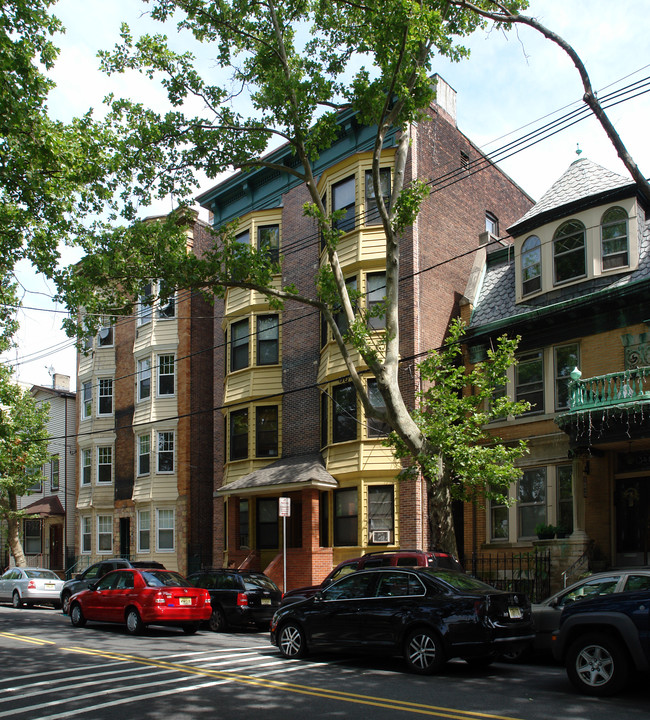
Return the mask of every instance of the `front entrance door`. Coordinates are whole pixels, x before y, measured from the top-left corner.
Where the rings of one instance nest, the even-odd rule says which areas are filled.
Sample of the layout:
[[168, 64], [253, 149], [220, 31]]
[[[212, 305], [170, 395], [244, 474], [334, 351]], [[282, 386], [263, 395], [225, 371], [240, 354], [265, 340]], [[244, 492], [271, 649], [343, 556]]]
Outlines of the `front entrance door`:
[[617, 479], [615, 493], [616, 517], [616, 565], [621, 566], [633, 566], [648, 565], [650, 558], [650, 478]]
[[49, 568], [55, 570], [63, 570], [63, 524], [54, 524], [50, 525], [49, 534], [50, 562]]
[[122, 517], [119, 524], [120, 536], [120, 557], [128, 559], [130, 558], [130, 518], [126, 517]]

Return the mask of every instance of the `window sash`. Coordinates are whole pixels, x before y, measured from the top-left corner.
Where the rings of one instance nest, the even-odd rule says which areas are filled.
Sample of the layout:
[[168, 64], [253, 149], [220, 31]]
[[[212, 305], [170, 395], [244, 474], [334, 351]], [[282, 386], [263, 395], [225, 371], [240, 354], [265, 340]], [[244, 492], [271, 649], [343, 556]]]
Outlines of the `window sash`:
[[356, 488], [334, 490], [334, 546], [356, 546], [358, 543], [358, 492]]
[[[334, 321], [340, 332], [343, 336], [347, 332], [349, 325], [346, 316], [342, 309], [340, 309], [333, 313], [334, 317]], [[348, 292], [357, 290], [357, 280], [355, 276], [351, 276], [353, 277], [347, 278], [345, 282]], [[355, 300], [351, 299], [353, 310], [356, 310], [356, 304]]]
[[60, 486], [60, 460], [58, 456], [52, 457], [51, 464], [50, 487], [52, 492], [59, 490]]
[[170, 509], [159, 509], [157, 512], [157, 549], [161, 551], [170, 551], [174, 550], [174, 544], [175, 524], [174, 511]]
[[98, 383], [98, 415], [104, 416], [113, 414], [113, 380], [108, 378], [101, 378]]
[[91, 551], [92, 527], [91, 518], [87, 516], [81, 518], [81, 553], [90, 553]]
[[160, 355], [158, 358], [158, 396], [171, 396], [175, 394], [175, 355]]
[[114, 337], [113, 326], [108, 325], [101, 328], [98, 334], [97, 341], [98, 347], [112, 347], [114, 343]]
[[170, 473], [174, 472], [174, 431], [163, 431], [158, 433], [157, 473]]
[[354, 229], [356, 224], [355, 209], [356, 202], [355, 193], [356, 188], [355, 177], [352, 176], [332, 186], [332, 211], [345, 210], [345, 215], [341, 218], [333, 222], [333, 227], [343, 232], [347, 232]]
[[138, 552], [148, 552], [151, 548], [150, 540], [151, 522], [151, 512], [148, 510], [140, 510], [138, 513]]
[[279, 320], [278, 315], [257, 316], [257, 365], [266, 365], [277, 364], [279, 360]]
[[368, 518], [369, 532], [376, 530], [390, 530], [392, 533], [394, 526], [394, 489], [392, 485], [368, 486]]
[[151, 296], [153, 295], [153, 284], [150, 282], [144, 285], [138, 299], [138, 326], [151, 322], [152, 316], [152, 306], [150, 303]]
[[42, 550], [41, 520], [24, 520], [24, 550], [26, 554], [40, 554]]
[[602, 268], [605, 270], [628, 266], [629, 262], [628, 251], [628, 222], [627, 213], [621, 208], [613, 208], [605, 213], [601, 227], [602, 259]]
[[84, 382], [82, 385], [82, 418], [85, 419], [90, 418], [92, 414], [92, 382]]
[[112, 446], [97, 447], [97, 483], [108, 484], [112, 482]]
[[100, 515], [97, 518], [97, 544], [98, 552], [103, 553], [112, 553], [113, 549], [113, 519], [111, 515], [106, 516]]
[[[371, 225], [380, 224], [381, 220], [377, 204], [372, 178], [372, 171], [369, 170], [365, 172], [365, 225]], [[390, 208], [391, 184], [391, 173], [390, 168], [380, 168], [380, 192], [387, 210], [387, 212]]]
[[515, 369], [516, 381], [515, 386], [516, 398], [517, 402], [526, 401], [530, 402], [531, 408], [525, 414], [544, 413], [544, 371], [543, 356], [541, 351], [522, 356], [518, 359], [518, 363]]
[[538, 524], [547, 524], [546, 507], [547, 487], [546, 489], [547, 476], [546, 467], [540, 467], [524, 471], [522, 477], [519, 481], [518, 494], [519, 537], [532, 537], [536, 535], [535, 529]]
[[537, 236], [530, 236], [524, 243], [522, 247], [521, 261], [522, 279], [522, 294], [526, 295], [541, 289], [541, 242]]
[[333, 442], [338, 443], [357, 439], [357, 403], [356, 392], [352, 383], [335, 387], [333, 391]]
[[279, 225], [275, 224], [273, 225], [259, 226], [257, 229], [258, 243], [258, 251], [267, 255], [272, 262], [278, 262], [279, 258]]
[[230, 413], [230, 460], [239, 460], [248, 458], [248, 409], [242, 409]]
[[571, 221], [560, 228], [557, 232], [553, 242], [555, 282], [560, 283], [584, 277], [586, 273], [585, 232], [584, 226], [579, 221]]
[[151, 394], [151, 362], [150, 358], [145, 358], [138, 361], [138, 400], [144, 400], [149, 398]]
[[91, 468], [92, 464], [91, 449], [83, 449], [81, 456], [82, 462], [81, 485], [91, 485]]
[[569, 392], [568, 383], [570, 375], [574, 368], [579, 367], [579, 347], [576, 343], [570, 345], [558, 346], [554, 346], [555, 401], [555, 411], [569, 408]]
[[[367, 417], [367, 434], [369, 438], [384, 437], [389, 434], [391, 430], [390, 426], [386, 423], [371, 417]], [[376, 379], [369, 379], [367, 382], [368, 397], [372, 406], [380, 410], [385, 410], [386, 407], [384, 399], [378, 388]]]
[[249, 345], [250, 327], [248, 318], [246, 319], [232, 323], [230, 327], [231, 339], [230, 367], [231, 372], [245, 368], [249, 366]]
[[146, 475], [150, 473], [151, 436], [147, 434], [138, 436], [138, 475]]
[[278, 453], [278, 406], [259, 406], [255, 408], [256, 418], [256, 457], [277, 457]]
[[158, 316], [162, 319], [170, 319], [175, 317], [176, 296], [175, 291], [166, 281], [161, 280], [159, 284], [159, 293]]

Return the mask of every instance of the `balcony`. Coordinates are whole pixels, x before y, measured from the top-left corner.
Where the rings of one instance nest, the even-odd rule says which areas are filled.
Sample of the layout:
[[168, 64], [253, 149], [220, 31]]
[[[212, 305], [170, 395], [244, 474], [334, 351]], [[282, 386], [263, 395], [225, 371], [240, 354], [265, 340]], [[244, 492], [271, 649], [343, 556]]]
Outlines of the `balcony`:
[[578, 367], [571, 373], [569, 383], [569, 410], [556, 416], [555, 421], [561, 429], [569, 435], [572, 447], [587, 447], [607, 443], [618, 443], [644, 437], [650, 437], [650, 366], [645, 366], [583, 379]]

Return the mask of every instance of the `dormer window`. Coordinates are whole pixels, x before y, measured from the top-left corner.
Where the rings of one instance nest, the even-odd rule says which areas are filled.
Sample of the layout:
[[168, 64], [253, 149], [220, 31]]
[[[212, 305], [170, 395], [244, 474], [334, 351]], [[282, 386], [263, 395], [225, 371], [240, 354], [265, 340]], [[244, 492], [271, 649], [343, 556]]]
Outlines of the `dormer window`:
[[555, 284], [559, 284], [586, 276], [585, 239], [585, 227], [580, 221], [570, 220], [562, 225], [555, 233], [553, 241], [554, 273]]
[[629, 262], [628, 249], [628, 217], [626, 211], [619, 207], [609, 209], [603, 216], [601, 224], [602, 252], [602, 269], [606, 270], [628, 266]]
[[539, 237], [533, 235], [526, 239], [522, 247], [521, 260], [522, 286], [523, 294], [526, 295], [541, 289], [541, 243]]

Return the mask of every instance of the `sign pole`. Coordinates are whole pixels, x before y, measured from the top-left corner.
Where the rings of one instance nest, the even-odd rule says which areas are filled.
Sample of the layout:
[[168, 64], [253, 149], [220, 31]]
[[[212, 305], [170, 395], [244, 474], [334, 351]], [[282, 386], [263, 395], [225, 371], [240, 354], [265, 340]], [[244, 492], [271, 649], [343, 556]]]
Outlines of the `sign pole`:
[[287, 546], [286, 533], [286, 523], [287, 517], [289, 517], [291, 513], [291, 499], [288, 497], [279, 497], [279, 514], [283, 519], [283, 592], [286, 593], [287, 589], [287, 555], [286, 550]]

